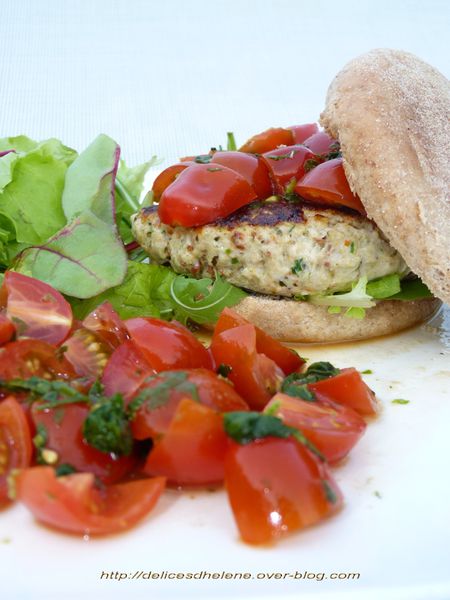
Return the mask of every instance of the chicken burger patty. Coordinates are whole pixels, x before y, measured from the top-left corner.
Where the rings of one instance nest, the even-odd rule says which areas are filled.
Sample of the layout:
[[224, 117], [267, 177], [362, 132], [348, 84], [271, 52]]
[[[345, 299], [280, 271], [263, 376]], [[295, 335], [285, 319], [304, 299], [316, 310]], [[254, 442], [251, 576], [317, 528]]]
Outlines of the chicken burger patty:
[[347, 291], [361, 276], [371, 280], [395, 273], [407, 273], [408, 269], [400, 254], [389, 245], [378, 228], [369, 220], [352, 211], [303, 206], [299, 203], [284, 200], [253, 202], [229, 216], [214, 223], [195, 228], [173, 227], [162, 224], [155, 206], [145, 208], [133, 217], [133, 230], [136, 240], [156, 263], [169, 263], [175, 271], [197, 277], [214, 277], [216, 273], [234, 285], [265, 294], [290, 297]]

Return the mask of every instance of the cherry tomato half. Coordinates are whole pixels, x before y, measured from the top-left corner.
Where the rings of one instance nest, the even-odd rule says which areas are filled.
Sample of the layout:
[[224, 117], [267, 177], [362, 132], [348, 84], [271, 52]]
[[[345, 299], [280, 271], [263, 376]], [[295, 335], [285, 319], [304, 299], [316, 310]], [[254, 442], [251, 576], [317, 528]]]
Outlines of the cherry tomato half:
[[357, 370], [353, 368], [344, 368], [338, 375], [309, 384], [309, 388], [314, 392], [319, 400], [324, 401], [331, 401], [349, 407], [360, 414], [369, 416], [377, 414], [377, 405], [375, 395], [365, 383]]
[[66, 359], [70, 362], [78, 376], [89, 378], [93, 380], [100, 377], [111, 354], [111, 348], [108, 344], [104, 343], [100, 337], [92, 331], [81, 326], [64, 342], [65, 354]]
[[294, 135], [290, 128], [289, 129], [283, 128], [271, 128], [250, 138], [244, 145], [239, 148], [239, 151], [244, 152], [260, 154], [273, 150], [283, 145], [288, 146], [294, 144]]
[[303, 144], [306, 139], [319, 132], [319, 128], [317, 123], [312, 123], [308, 124], [298, 125], [287, 127], [292, 132], [295, 144]]
[[304, 176], [307, 169], [308, 162], [315, 167], [322, 159], [310, 151], [306, 146], [298, 145], [283, 147], [263, 154], [261, 158], [265, 163], [270, 171], [271, 177], [275, 184], [275, 192], [282, 195], [290, 183], [294, 184]]
[[228, 377], [233, 383], [237, 392], [242, 396], [252, 409], [261, 410], [278, 390], [284, 377], [284, 373], [275, 362], [265, 355], [257, 353], [257, 334], [254, 326], [250, 324], [236, 327], [213, 335], [211, 350], [217, 365], [226, 365], [230, 370]]
[[18, 336], [33, 338], [56, 345], [62, 342], [67, 336], [72, 326], [72, 311], [70, 305], [59, 292], [46, 283], [9, 270], [5, 275], [3, 285], [6, 291], [7, 298], [6, 303], [6, 315], [16, 326]]
[[[255, 327], [256, 335], [256, 351], [265, 355], [276, 363], [283, 371], [287, 375], [299, 370], [305, 362], [296, 352], [285, 346], [267, 334], [261, 328]], [[215, 335], [232, 328], [244, 325], [250, 325], [250, 322], [230, 308], [225, 308], [221, 313], [214, 330]]]
[[266, 164], [258, 157], [247, 153], [236, 151], [217, 151], [213, 156], [210, 164], [217, 163], [225, 166], [237, 172], [245, 178], [255, 191], [259, 199], [265, 199], [273, 194], [272, 184]]
[[168, 225], [175, 226], [193, 227], [210, 223], [219, 218], [225, 217], [245, 205], [256, 199], [257, 195], [251, 186], [243, 176], [224, 166], [210, 163], [193, 165], [181, 172], [175, 181], [164, 190], [157, 211], [162, 222]]
[[306, 174], [298, 183], [295, 188], [295, 192], [303, 198], [307, 200], [321, 204], [336, 206], [345, 206], [357, 211], [365, 216], [365, 210], [359, 198], [352, 193], [345, 175], [341, 158], [337, 158], [325, 162], [317, 166]]
[[309, 137], [305, 139], [302, 143], [306, 146], [313, 152], [319, 155], [325, 155], [332, 151], [334, 143], [336, 145], [336, 140], [332, 138], [326, 132], [322, 131], [318, 131]]
[[157, 372], [167, 370], [189, 368], [204, 368], [213, 369], [211, 358], [206, 349], [196, 337], [185, 327], [176, 321], [168, 322], [151, 317], [127, 319], [126, 325], [133, 341], [139, 348], [150, 366]]
[[183, 398], [179, 404], [173, 418], [166, 433], [154, 441], [154, 446], [149, 454], [143, 471], [149, 475], [164, 475], [172, 483], [178, 485], [204, 485], [222, 482], [224, 475], [224, 459], [227, 441], [223, 426], [222, 416], [210, 408], [188, 398]]
[[4, 315], [0, 313], [0, 346], [8, 342], [12, 339], [15, 334], [15, 328], [12, 322]]
[[13, 469], [25, 468], [30, 465], [33, 452], [33, 448], [30, 430], [26, 416], [20, 404], [11, 395], [5, 399], [0, 401], [0, 507], [8, 502], [7, 487], [7, 478]]
[[86, 317], [82, 323], [83, 327], [95, 333], [102, 342], [106, 344], [113, 350], [126, 341], [130, 339], [126, 326], [112, 306], [109, 302], [103, 302]]
[[76, 373], [61, 351], [53, 346], [42, 341], [33, 339], [24, 339], [9, 343], [0, 348], [0, 379], [5, 379], [7, 380], [17, 378], [26, 379], [33, 376], [41, 377], [51, 379], [71, 379], [76, 377]]
[[39, 466], [21, 471], [15, 479], [16, 494], [18, 499], [29, 509], [36, 519], [53, 528], [74, 533], [94, 535], [102, 535], [126, 530], [145, 517], [153, 508], [165, 487], [165, 479], [160, 477], [118, 484], [100, 489], [95, 487], [94, 475], [90, 473], [78, 473], [57, 478], [52, 467]]
[[291, 437], [285, 438], [266, 437], [243, 445], [230, 440], [225, 459], [225, 483], [230, 504], [242, 538], [246, 542], [252, 544], [262, 544], [272, 542], [289, 532], [311, 525], [336, 512], [342, 504], [342, 496], [326, 465], [301, 444]]
[[297, 428], [307, 437], [329, 462], [336, 462], [345, 457], [361, 437], [367, 427], [363, 418], [350, 408], [334, 403], [311, 402], [289, 396], [278, 392], [267, 405], [266, 410], [275, 409], [274, 415], [280, 418], [286, 425]]
[[167, 431], [179, 404], [182, 399], [189, 398], [213, 409], [218, 412], [243, 411], [248, 410], [248, 405], [236, 392], [231, 383], [225, 381], [207, 369], [192, 369], [184, 371], [164, 371], [140, 388], [139, 393], [148, 393], [148, 401], [143, 403], [132, 422], [133, 437], [138, 440], [156, 436]]
[[86, 404], [75, 403], [55, 408], [43, 408], [42, 402], [33, 402], [31, 412], [32, 418], [35, 425], [44, 429], [46, 433], [45, 448], [56, 452], [54, 466], [69, 464], [78, 471], [92, 473], [104, 483], [114, 483], [122, 479], [133, 468], [135, 461], [133, 457], [117, 457], [100, 451], [87, 444], [83, 437], [83, 424], [89, 413], [90, 409]]
[[162, 194], [169, 185], [174, 182], [179, 174], [184, 170], [191, 165], [196, 163], [186, 160], [175, 164], [168, 167], [157, 176], [153, 183], [152, 189], [153, 195], [155, 201], [159, 201]]

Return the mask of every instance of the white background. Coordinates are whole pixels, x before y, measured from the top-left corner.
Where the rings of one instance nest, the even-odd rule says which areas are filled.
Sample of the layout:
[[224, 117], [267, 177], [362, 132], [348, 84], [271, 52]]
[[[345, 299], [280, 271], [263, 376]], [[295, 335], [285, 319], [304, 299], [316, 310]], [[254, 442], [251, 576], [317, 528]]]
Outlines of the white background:
[[[331, 0], [134, 1], [100, 0], [0, 0], [0, 136], [26, 134], [34, 138], [57, 137], [80, 150], [101, 131], [118, 140], [130, 165], [156, 154], [171, 162], [181, 155], [205, 151], [226, 141], [226, 131], [233, 130], [239, 142], [268, 127], [316, 120], [323, 107], [325, 94], [332, 77], [349, 59], [374, 47], [391, 47], [414, 52], [449, 76], [449, 56], [450, 4], [448, 0], [369, 1]], [[389, 339], [334, 349], [301, 350], [304, 355], [375, 370], [371, 381], [385, 408], [349, 461], [336, 473], [348, 501], [344, 512], [330, 522], [287, 540], [275, 550], [254, 550], [239, 543], [223, 496], [179, 499], [166, 497], [156, 516], [131, 533], [108, 540], [86, 542], [40, 529], [19, 506], [0, 515], [0, 596], [6, 598], [116, 598], [203, 597], [300, 597], [365, 598], [446, 599], [450, 597], [449, 569], [450, 524], [448, 467], [450, 408], [448, 397], [449, 324], [446, 330], [421, 329]], [[244, 585], [181, 585], [99, 581], [101, 570], [198, 570], [208, 568], [246, 571], [345, 570], [362, 572], [362, 581], [350, 584], [326, 582], [297, 585], [260, 582]], [[411, 400], [410, 406], [392, 405], [389, 401], [400, 396]]]

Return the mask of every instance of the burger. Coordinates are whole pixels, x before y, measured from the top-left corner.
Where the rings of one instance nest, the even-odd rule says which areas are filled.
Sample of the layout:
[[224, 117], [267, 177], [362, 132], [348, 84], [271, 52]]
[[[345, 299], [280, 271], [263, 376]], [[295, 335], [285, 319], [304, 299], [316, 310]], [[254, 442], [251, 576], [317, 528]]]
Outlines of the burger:
[[[249, 292], [234, 309], [275, 337], [283, 341], [322, 342], [363, 339], [397, 332], [429, 318], [443, 302], [450, 302], [450, 173], [447, 162], [450, 151], [450, 85], [445, 76], [410, 53], [381, 48], [350, 61], [331, 83], [320, 122], [325, 131], [309, 126], [269, 130], [272, 134], [255, 136], [240, 148], [241, 154], [257, 160], [257, 169], [266, 164], [270, 184], [262, 171], [237, 177], [229, 185], [235, 152], [214, 152], [198, 157], [189, 157], [165, 172], [154, 188], [160, 204], [143, 209], [132, 219], [135, 238], [155, 262], [170, 265], [177, 272], [200, 278], [217, 275]], [[217, 199], [207, 181], [215, 175], [216, 181], [228, 178], [224, 193]], [[296, 177], [282, 165], [297, 164]], [[263, 147], [270, 137], [272, 148]]]

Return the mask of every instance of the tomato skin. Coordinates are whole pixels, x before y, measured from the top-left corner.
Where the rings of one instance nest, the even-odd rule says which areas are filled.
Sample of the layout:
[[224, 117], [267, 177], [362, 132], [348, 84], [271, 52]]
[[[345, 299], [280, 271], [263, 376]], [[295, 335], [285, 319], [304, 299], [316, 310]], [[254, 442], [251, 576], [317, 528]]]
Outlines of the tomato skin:
[[265, 408], [276, 407], [275, 413], [271, 413], [280, 418], [287, 425], [299, 429], [314, 445], [324, 456], [328, 462], [334, 463], [344, 458], [358, 441], [366, 429], [366, 424], [363, 418], [353, 410], [345, 406], [334, 403], [310, 402], [281, 393], [277, 393]]
[[[133, 438], [140, 440], [159, 435], [166, 432], [170, 425], [179, 404], [185, 398], [189, 398], [194, 401], [198, 399], [201, 404], [221, 413], [233, 411], [248, 411], [248, 405], [236, 392], [232, 385], [221, 379], [211, 371], [204, 369], [191, 369], [186, 371], [170, 371], [169, 375], [180, 373], [186, 374], [185, 385], [180, 389], [171, 390], [168, 399], [164, 404], [152, 409], [145, 403], [140, 407], [132, 423]], [[168, 380], [163, 372], [159, 377], [154, 378], [151, 382], [145, 384], [139, 389], [139, 393], [146, 389], [151, 389]], [[188, 384], [194, 384], [197, 397], [189, 393], [187, 388]]]
[[272, 184], [266, 164], [260, 158], [250, 154], [238, 151], [219, 151], [214, 153], [211, 163], [218, 163], [234, 170], [245, 178], [255, 191], [259, 199], [265, 199], [273, 194]]
[[294, 142], [294, 136], [291, 129], [281, 128], [270, 128], [259, 134], [253, 136], [243, 145], [239, 149], [240, 152], [244, 152], [260, 154], [273, 150], [283, 145], [288, 146], [292, 145]]
[[[265, 355], [276, 363], [283, 371], [286, 376], [300, 369], [306, 362], [297, 353], [282, 344], [267, 334], [261, 328], [255, 327], [256, 335], [256, 351]], [[221, 313], [214, 330], [214, 334], [219, 334], [229, 329], [243, 325], [252, 324], [232, 309], [227, 307]]]
[[319, 381], [308, 386], [316, 395], [319, 401], [331, 401], [349, 407], [358, 413], [364, 416], [369, 416], [377, 414], [377, 405], [375, 395], [365, 383], [357, 370], [353, 368], [344, 368], [338, 375], [325, 379]]
[[117, 482], [130, 472], [135, 463], [133, 456], [116, 458], [109, 454], [103, 453], [87, 444], [83, 438], [82, 428], [85, 420], [89, 413], [89, 407], [85, 404], [69, 404], [60, 408], [42, 408], [42, 402], [33, 402], [31, 413], [34, 424], [45, 428], [47, 435], [45, 447], [56, 452], [59, 457], [56, 465], [69, 463], [78, 471], [92, 473], [104, 483], [109, 484]]
[[73, 317], [71, 306], [58, 291], [42, 281], [11, 271], [6, 271], [3, 284], [7, 296], [6, 305], [6, 315], [10, 321], [18, 323], [17, 332], [20, 337], [27, 337], [37, 339], [51, 344], [58, 345], [65, 339], [71, 330]]
[[109, 396], [118, 393], [122, 394], [126, 402], [130, 400], [140, 387], [146, 378], [157, 373], [148, 363], [136, 344], [133, 341], [129, 340], [119, 346], [111, 355], [104, 369], [101, 381], [104, 387], [105, 395]]
[[9, 396], [0, 401], [0, 507], [8, 503], [8, 499], [7, 478], [13, 469], [24, 468], [28, 467], [31, 463], [33, 448], [29, 423], [21, 406], [13, 396]]
[[26, 379], [33, 376], [43, 377], [51, 379], [71, 379], [77, 376], [72, 366], [58, 349], [47, 343], [39, 340], [31, 339], [23, 339], [14, 342], [10, 342], [0, 348], [0, 379], [5, 379], [7, 380], [17, 378]]
[[150, 366], [157, 372], [168, 370], [188, 368], [213, 368], [211, 359], [206, 349], [201, 343], [186, 327], [175, 321], [168, 322], [152, 317], [139, 317], [126, 320], [126, 325], [132, 339], [139, 348]]
[[210, 408], [184, 397], [179, 404], [167, 432], [160, 438], [155, 440], [154, 445], [148, 456], [144, 469], [145, 473], [149, 475], [164, 475], [170, 483], [182, 486], [189, 486], [213, 484], [221, 482], [224, 476], [224, 458], [227, 445], [227, 439], [223, 427], [222, 416]]
[[310, 123], [308, 124], [298, 125], [287, 127], [292, 132], [295, 144], [303, 144], [306, 139], [319, 132], [319, 128], [317, 123]]
[[53, 528], [73, 533], [95, 535], [102, 535], [127, 530], [147, 515], [157, 502], [165, 486], [165, 481], [162, 477], [128, 482], [107, 487], [100, 491], [94, 487], [94, 475], [90, 473], [79, 473], [57, 478], [52, 467], [39, 466], [21, 471], [15, 479], [17, 497], [32, 513], [36, 519]]
[[105, 301], [90, 313], [82, 322], [83, 327], [95, 333], [99, 339], [113, 350], [125, 342], [130, 339], [126, 326], [112, 306], [109, 302]]
[[225, 166], [214, 164], [196, 164], [183, 171], [178, 177], [162, 194], [158, 208], [158, 212], [161, 222], [173, 226], [195, 227], [206, 224], [228, 215], [257, 198], [257, 194], [243, 176]]
[[321, 161], [321, 158], [302, 145], [291, 145], [293, 146], [282, 147], [266, 153], [262, 155], [262, 159], [266, 164], [270, 172], [272, 180], [274, 181], [275, 192], [278, 194], [283, 194], [288, 186], [293, 180], [297, 181], [305, 175], [305, 163], [312, 160], [316, 163]]
[[159, 201], [162, 194], [169, 185], [174, 182], [179, 174], [184, 170], [191, 165], [196, 163], [192, 160], [184, 160], [180, 162], [175, 164], [168, 167], [158, 175], [155, 179], [153, 183], [152, 189], [153, 195], [155, 201]]
[[278, 390], [284, 377], [283, 372], [273, 360], [269, 359], [266, 355], [257, 353], [256, 342], [257, 337], [255, 327], [251, 324], [235, 327], [213, 335], [211, 349], [217, 365], [223, 364], [232, 367], [228, 377], [233, 383], [237, 392], [243, 397], [252, 409], [261, 410]]
[[332, 151], [332, 146], [336, 144], [336, 140], [332, 138], [326, 132], [322, 131], [318, 131], [306, 139], [302, 143], [306, 146], [313, 152], [320, 155], [325, 155]]
[[10, 341], [14, 336], [16, 331], [15, 327], [11, 321], [4, 315], [0, 313], [0, 346]]
[[[342, 506], [342, 496], [325, 463], [321, 461], [302, 445], [292, 438], [265, 437], [241, 446], [230, 439], [225, 458], [225, 484], [230, 504], [243, 541], [252, 544], [263, 544], [273, 542], [285, 534], [311, 525], [336, 512]], [[335, 497], [335, 502], [329, 501], [324, 485], [324, 481]]]
[[345, 175], [341, 158], [337, 158], [325, 162], [317, 166], [306, 174], [297, 184], [294, 191], [303, 198], [310, 201], [333, 206], [345, 206], [357, 211], [363, 215], [367, 214], [359, 198], [352, 193]]

